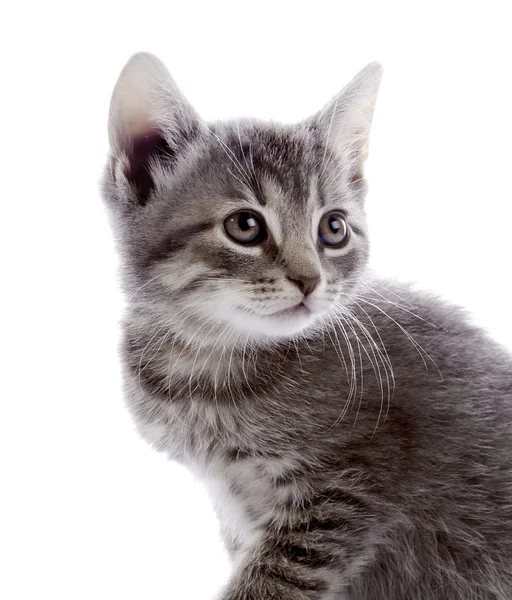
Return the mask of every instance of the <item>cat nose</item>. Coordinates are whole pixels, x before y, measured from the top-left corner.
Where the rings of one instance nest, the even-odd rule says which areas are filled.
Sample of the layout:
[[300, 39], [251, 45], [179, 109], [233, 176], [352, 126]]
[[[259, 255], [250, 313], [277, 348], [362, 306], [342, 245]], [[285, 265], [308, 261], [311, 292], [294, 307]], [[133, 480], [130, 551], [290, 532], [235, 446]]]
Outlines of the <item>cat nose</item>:
[[318, 284], [321, 278], [320, 275], [315, 274], [315, 275], [309, 277], [298, 275], [292, 274], [294, 275], [287, 275], [288, 280], [298, 287], [301, 292], [306, 296], [310, 295], [314, 291]]

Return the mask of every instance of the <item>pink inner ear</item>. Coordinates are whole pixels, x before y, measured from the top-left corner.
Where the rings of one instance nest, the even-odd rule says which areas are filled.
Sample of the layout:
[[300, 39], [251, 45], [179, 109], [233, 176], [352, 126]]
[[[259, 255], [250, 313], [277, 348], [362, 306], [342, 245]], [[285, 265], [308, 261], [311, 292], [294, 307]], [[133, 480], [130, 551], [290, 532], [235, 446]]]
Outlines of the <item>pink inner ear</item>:
[[173, 155], [173, 151], [160, 131], [156, 129], [152, 129], [141, 135], [136, 135], [132, 140], [131, 148], [127, 152], [129, 163], [129, 172], [126, 174], [129, 180], [136, 190], [139, 202], [142, 206], [146, 204], [155, 185], [151, 171], [151, 162], [154, 160], [158, 161], [171, 159]]

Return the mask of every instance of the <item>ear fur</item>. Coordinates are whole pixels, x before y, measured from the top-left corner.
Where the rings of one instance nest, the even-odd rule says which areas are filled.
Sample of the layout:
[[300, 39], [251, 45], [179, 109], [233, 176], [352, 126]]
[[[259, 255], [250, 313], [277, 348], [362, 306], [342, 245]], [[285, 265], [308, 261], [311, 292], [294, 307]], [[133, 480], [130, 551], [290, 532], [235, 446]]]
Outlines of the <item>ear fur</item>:
[[362, 177], [363, 166], [368, 154], [369, 136], [378, 92], [382, 75], [382, 67], [377, 61], [369, 64], [359, 72], [349, 84], [326, 105], [316, 116], [316, 124], [329, 145], [343, 157], [348, 164], [351, 171], [351, 178], [355, 180]]
[[154, 175], [155, 165], [164, 161], [173, 161], [183, 145], [196, 132], [198, 118], [194, 110], [182, 94], [164, 65], [159, 59], [148, 53], [139, 53], [132, 56], [121, 72], [113, 92], [110, 107], [108, 131], [112, 157], [117, 177], [125, 177], [125, 181], [120, 181], [126, 191], [126, 182], [133, 193], [136, 202], [143, 205], [147, 202], [154, 187]]

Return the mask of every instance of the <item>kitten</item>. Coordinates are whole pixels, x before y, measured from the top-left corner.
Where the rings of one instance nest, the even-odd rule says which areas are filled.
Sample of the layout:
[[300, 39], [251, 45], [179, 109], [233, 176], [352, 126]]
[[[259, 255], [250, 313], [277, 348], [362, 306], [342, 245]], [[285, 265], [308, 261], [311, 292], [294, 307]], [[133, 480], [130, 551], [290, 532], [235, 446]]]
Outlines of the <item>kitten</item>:
[[217, 510], [235, 571], [220, 600], [510, 600], [512, 596], [512, 359], [508, 353], [469, 323], [463, 312], [432, 296], [367, 276], [369, 246], [364, 204], [366, 189], [363, 167], [382, 68], [371, 63], [320, 113], [294, 126], [252, 121], [204, 124], [176, 86], [163, 64], [150, 54], [136, 54], [126, 65], [113, 92], [109, 124], [110, 153], [103, 186], [122, 260], [128, 305], [122, 347], [127, 403], [142, 436], [157, 449], [185, 465], [204, 480]]

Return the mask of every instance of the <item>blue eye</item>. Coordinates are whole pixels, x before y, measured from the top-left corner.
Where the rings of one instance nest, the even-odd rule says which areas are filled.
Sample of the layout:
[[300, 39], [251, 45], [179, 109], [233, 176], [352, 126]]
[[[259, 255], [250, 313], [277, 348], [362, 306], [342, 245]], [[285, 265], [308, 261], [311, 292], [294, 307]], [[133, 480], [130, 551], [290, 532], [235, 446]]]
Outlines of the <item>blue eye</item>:
[[266, 230], [263, 223], [263, 219], [253, 212], [245, 211], [241, 211], [232, 214], [225, 219], [224, 226], [227, 235], [235, 241], [242, 244], [258, 244], [265, 240], [266, 236]]
[[323, 216], [320, 222], [318, 232], [320, 243], [329, 247], [342, 247], [348, 240], [349, 229], [343, 214], [339, 212], [334, 211], [328, 213]]

